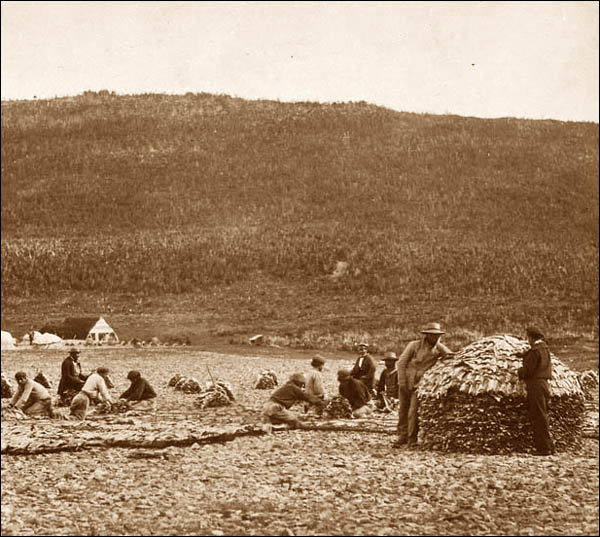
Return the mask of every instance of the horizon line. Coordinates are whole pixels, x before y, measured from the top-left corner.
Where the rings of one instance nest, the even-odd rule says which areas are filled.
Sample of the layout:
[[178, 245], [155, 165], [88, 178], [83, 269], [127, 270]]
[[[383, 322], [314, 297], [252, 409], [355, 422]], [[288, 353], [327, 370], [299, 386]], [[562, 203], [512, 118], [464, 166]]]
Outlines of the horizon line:
[[286, 104], [292, 104], [307, 103], [323, 105], [340, 104], [363, 104], [388, 109], [395, 112], [424, 115], [447, 116], [455, 116], [464, 118], [487, 119], [510, 119], [532, 121], [554, 121], [570, 123], [588, 123], [599, 124], [599, 120], [581, 119], [565, 119], [553, 117], [535, 117], [500, 115], [488, 116], [466, 115], [450, 111], [438, 112], [427, 110], [420, 111], [399, 109], [389, 105], [366, 101], [365, 99], [340, 101], [332, 100], [311, 100], [301, 99], [291, 100], [265, 97], [255, 98], [244, 97], [234, 94], [203, 91], [170, 92], [166, 91], [144, 91], [129, 93], [122, 93], [104, 88], [99, 90], [84, 90], [76, 94], [63, 94], [46, 97], [8, 97], [0, 96], [0, 103], [19, 102], [36, 102], [83, 97], [87, 94], [106, 95], [113, 97], [160, 95], [176, 97], [182, 97], [200, 95], [222, 96], [251, 102], [268, 101]]

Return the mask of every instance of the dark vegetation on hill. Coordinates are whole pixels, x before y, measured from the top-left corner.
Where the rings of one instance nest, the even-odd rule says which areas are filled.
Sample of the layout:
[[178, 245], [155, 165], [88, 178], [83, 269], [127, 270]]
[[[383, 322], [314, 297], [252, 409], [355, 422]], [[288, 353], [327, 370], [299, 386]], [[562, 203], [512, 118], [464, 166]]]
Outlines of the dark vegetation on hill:
[[[104, 92], [87, 92], [79, 97], [49, 100], [2, 102], [2, 307], [28, 296], [50, 297], [67, 290], [152, 296], [200, 293], [268, 282], [264, 292], [290, 284], [307, 290], [323, 303], [329, 296], [378, 297], [380, 304], [401, 304], [416, 315], [425, 302], [451, 324], [447, 308], [502, 305], [504, 317], [523, 316], [528, 303], [567, 330], [598, 333], [598, 125], [594, 123], [473, 118], [402, 113], [362, 103], [329, 104], [250, 101], [210, 94], [117, 96]], [[340, 260], [348, 265], [337, 278], [330, 277]]]

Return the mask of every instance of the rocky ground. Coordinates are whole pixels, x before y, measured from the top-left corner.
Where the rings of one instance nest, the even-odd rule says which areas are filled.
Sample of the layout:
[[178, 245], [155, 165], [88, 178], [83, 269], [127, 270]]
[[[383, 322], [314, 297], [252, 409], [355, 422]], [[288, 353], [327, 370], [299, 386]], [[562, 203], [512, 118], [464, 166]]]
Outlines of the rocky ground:
[[[363, 535], [598, 535], [598, 439], [586, 439], [582, 450], [545, 457], [516, 454], [504, 456], [477, 456], [392, 448], [392, 433], [294, 430], [237, 438], [231, 441], [154, 449], [93, 447], [79, 451], [28, 455], [2, 455], [2, 535], [287, 535], [298, 534]], [[259, 423], [259, 410], [270, 392], [252, 389], [255, 378], [264, 369], [276, 370], [281, 383], [293, 370], [308, 370], [308, 360], [281, 355], [261, 356], [204, 353], [193, 349], [89, 349], [81, 355], [84, 371], [108, 363], [116, 386], [112, 391], [116, 396], [129, 385], [125, 378], [128, 369], [139, 369], [157, 389], [160, 403], [155, 414], [133, 417], [129, 428], [143, 431], [171, 419], [181, 429]], [[179, 393], [166, 385], [170, 377], [178, 372], [205, 382], [210, 380], [207, 365], [215, 379], [232, 383], [237, 402], [229, 408], [199, 410], [194, 405], [195, 396]], [[2, 370], [10, 376], [21, 368], [33, 374], [40, 368], [56, 387], [64, 351], [39, 350], [3, 352]], [[3, 441], [16, 428], [30, 427], [32, 437], [49, 430], [41, 419], [20, 423], [2, 422]], [[349, 360], [330, 361], [324, 378], [329, 391], [334, 392], [336, 368], [351, 365]], [[94, 418], [77, 428], [111, 427], [111, 419], [100, 425]]]

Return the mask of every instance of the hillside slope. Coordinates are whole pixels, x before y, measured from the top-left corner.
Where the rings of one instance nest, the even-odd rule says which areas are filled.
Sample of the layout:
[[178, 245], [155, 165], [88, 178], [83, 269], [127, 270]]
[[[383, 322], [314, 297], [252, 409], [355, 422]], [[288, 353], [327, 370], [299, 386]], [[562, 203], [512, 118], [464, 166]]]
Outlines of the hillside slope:
[[[381, 297], [381, 303], [434, 304], [443, 319], [445, 303], [535, 304], [537, 308], [560, 308], [564, 318], [586, 330], [597, 330], [598, 268], [598, 124], [511, 119], [483, 119], [403, 113], [362, 103], [329, 104], [250, 101], [210, 94], [120, 96], [89, 92], [77, 97], [49, 101], [2, 102], [2, 305], [35, 294], [50, 297], [64, 291], [155, 296], [205, 292], [210, 288], [265, 286], [267, 295], [274, 284], [299, 286], [323, 300], [332, 295]], [[339, 278], [330, 277], [339, 262], [347, 263]]]

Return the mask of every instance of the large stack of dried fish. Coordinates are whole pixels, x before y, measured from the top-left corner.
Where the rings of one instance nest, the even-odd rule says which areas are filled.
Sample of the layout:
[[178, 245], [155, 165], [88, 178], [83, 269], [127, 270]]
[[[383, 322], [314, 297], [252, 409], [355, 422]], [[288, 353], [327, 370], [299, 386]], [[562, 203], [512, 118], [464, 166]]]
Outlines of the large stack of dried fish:
[[1, 398], [12, 398], [14, 394], [14, 389], [9, 379], [2, 372], [1, 377]]
[[578, 376], [584, 395], [585, 414], [583, 428], [583, 434], [585, 437], [598, 438], [599, 432], [599, 380], [597, 371], [589, 371], [580, 372]]
[[[518, 379], [517, 372], [523, 361], [514, 354], [528, 348], [528, 344], [523, 340], [507, 335], [499, 335], [478, 340], [459, 351], [456, 355], [440, 361], [425, 373], [418, 386], [417, 393], [419, 400], [419, 442], [429, 448], [460, 452], [491, 453], [530, 452], [533, 448], [532, 432], [527, 410], [525, 384]], [[584, 397], [576, 373], [570, 370], [552, 354], [553, 378], [550, 382], [551, 398], [549, 405], [550, 430], [558, 451], [579, 445], [581, 441], [584, 406]]]
[[256, 380], [255, 385], [255, 389], [271, 389], [275, 388], [278, 384], [277, 376], [275, 372], [271, 370], [262, 371]]
[[225, 382], [216, 382], [216, 385], [211, 382], [209, 382], [199, 395], [195, 402], [196, 406], [203, 409], [230, 405], [235, 399], [231, 385]]
[[327, 419], [349, 419], [353, 417], [352, 410], [349, 400], [342, 396], [334, 396], [329, 402], [326, 406], [323, 412], [323, 416]]

